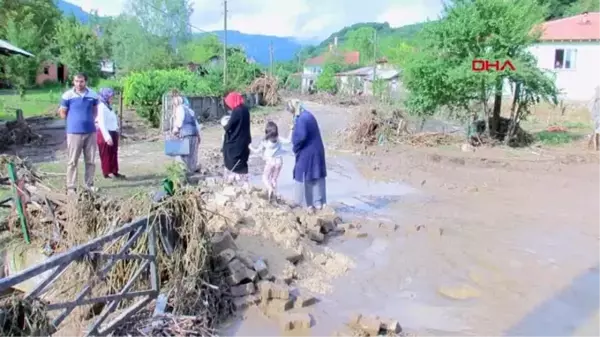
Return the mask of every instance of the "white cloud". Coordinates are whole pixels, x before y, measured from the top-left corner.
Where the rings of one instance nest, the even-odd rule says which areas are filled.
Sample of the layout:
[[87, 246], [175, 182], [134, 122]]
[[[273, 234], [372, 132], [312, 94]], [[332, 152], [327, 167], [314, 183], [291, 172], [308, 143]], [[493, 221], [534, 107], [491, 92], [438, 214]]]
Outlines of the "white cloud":
[[[300, 38], [326, 38], [333, 32], [352, 24], [359, 22], [388, 22], [394, 27], [424, 21], [428, 18], [433, 19], [437, 16], [441, 9], [441, 0], [370, 0], [366, 2], [362, 0], [228, 0], [228, 28], [246, 33], [282, 36], [292, 36]], [[193, 4], [194, 12], [191, 19], [192, 25], [203, 30], [221, 30], [223, 26], [223, 9], [221, 0], [194, 0]], [[67, 0], [87, 11], [95, 9], [102, 15], [116, 15], [123, 11], [125, 0]]]

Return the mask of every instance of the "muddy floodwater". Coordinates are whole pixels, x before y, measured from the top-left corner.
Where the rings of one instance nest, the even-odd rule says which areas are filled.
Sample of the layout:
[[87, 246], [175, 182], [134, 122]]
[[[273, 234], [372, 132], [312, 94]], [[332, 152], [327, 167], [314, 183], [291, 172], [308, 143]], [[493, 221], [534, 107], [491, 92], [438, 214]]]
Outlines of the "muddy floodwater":
[[[597, 216], [598, 212], [597, 167], [577, 167], [569, 177], [580, 175], [579, 170], [594, 174], [595, 188], [577, 180], [571, 180], [548, 191], [548, 181], [555, 182], [558, 176], [523, 171], [498, 173], [492, 170], [465, 171], [469, 168], [441, 167], [435, 171], [427, 170], [427, 189], [418, 183], [372, 181], [361, 174], [356, 164], [370, 158], [328, 155], [327, 201], [346, 220], [364, 224], [361, 230], [369, 234], [364, 238], [337, 237], [326, 243], [328, 247], [353, 259], [356, 266], [333, 282], [333, 292], [319, 297], [320, 302], [309, 308], [316, 324], [303, 335], [324, 336], [340, 331], [354, 312], [397, 319], [405, 331], [423, 335], [599, 335], [599, 288]], [[277, 322], [263, 316], [257, 308], [251, 308], [240, 319], [225, 326], [222, 333], [229, 336], [282, 335]], [[293, 155], [286, 154], [279, 184], [279, 194], [286, 199], [293, 199]], [[328, 116], [314, 107], [315, 114], [322, 124], [332, 123]], [[455, 192], [460, 180], [467, 180], [469, 194]], [[379, 222], [398, 225], [396, 230], [378, 228]], [[252, 183], [261, 185], [260, 174], [253, 174]], [[582, 193], [593, 195], [583, 201], [574, 200]]]

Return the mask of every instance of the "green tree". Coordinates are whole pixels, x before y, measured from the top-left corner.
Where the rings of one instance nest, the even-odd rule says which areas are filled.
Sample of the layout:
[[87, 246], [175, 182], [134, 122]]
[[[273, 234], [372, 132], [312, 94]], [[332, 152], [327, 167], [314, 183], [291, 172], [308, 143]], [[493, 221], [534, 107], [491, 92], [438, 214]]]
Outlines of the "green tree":
[[376, 30], [371, 27], [362, 27], [348, 32], [345, 37], [344, 48], [349, 50], [358, 51], [360, 54], [360, 60], [362, 64], [366, 64], [374, 61], [375, 57], [375, 50], [374, 46], [376, 35], [375, 37]]
[[187, 42], [180, 50], [180, 54], [184, 62], [192, 62], [202, 64], [206, 62], [211, 58], [223, 54], [223, 46], [217, 36], [210, 34], [206, 34]]
[[323, 66], [323, 71], [318, 77], [315, 83], [316, 90], [334, 94], [337, 92], [338, 86], [337, 80], [335, 75], [344, 69], [341, 55], [334, 54], [329, 56]]
[[[546, 9], [533, 0], [457, 0], [446, 7], [443, 19], [436, 23], [426, 27], [416, 52], [411, 54], [406, 63], [403, 74], [403, 83], [410, 93], [407, 102], [408, 110], [418, 115], [425, 116], [431, 115], [443, 107], [456, 111], [467, 111], [469, 116], [476, 117], [471, 108], [473, 102], [478, 102], [482, 106], [488, 131], [492, 137], [502, 138], [499, 127], [503, 85], [507, 81], [525, 95], [515, 94], [520, 101], [515, 104], [521, 107], [520, 114], [513, 116], [513, 124], [517, 124], [522, 116], [527, 113], [530, 100], [546, 99], [556, 100], [556, 88], [546, 74], [537, 68], [535, 61], [527, 49], [538, 37], [531, 33], [532, 29], [543, 20]], [[472, 63], [473, 59], [494, 60], [511, 60], [517, 71], [502, 71], [472, 72]], [[492, 98], [493, 107], [488, 107], [488, 102]], [[458, 117], [467, 118], [463, 115]]]
[[17, 46], [33, 54], [34, 57], [13, 56], [3, 60], [4, 70], [2, 77], [16, 87], [21, 96], [25, 94], [25, 88], [35, 85], [35, 78], [41, 63], [49, 58], [49, 46], [53, 36], [54, 28], [60, 17], [60, 13], [52, 0], [33, 0], [24, 2], [19, 0], [0, 0], [0, 37]]
[[40, 62], [44, 61], [47, 55], [46, 51], [39, 46], [43, 46], [42, 40], [42, 36], [39, 31], [39, 28], [32, 24], [31, 15], [22, 18], [18, 24], [14, 18], [9, 18], [5, 28], [6, 38], [12, 43], [22, 49], [34, 53], [34, 57], [28, 57], [17, 55], [5, 58], [4, 63], [4, 72], [3, 77], [15, 87], [22, 98], [25, 94], [25, 89], [35, 84], [35, 79], [40, 66]]
[[399, 37], [394, 35], [390, 35], [380, 40], [379, 47], [381, 56], [385, 56], [390, 64], [398, 66], [403, 67], [406, 61], [410, 54], [414, 52], [415, 48], [410, 44], [403, 39]]
[[88, 26], [82, 25], [72, 17], [67, 19], [63, 19], [57, 26], [54, 43], [56, 47], [60, 52], [58, 59], [62, 64], [66, 65], [71, 73], [84, 72], [93, 80], [99, 78], [100, 68], [100, 63], [102, 59], [102, 46], [94, 31]]
[[169, 43], [173, 48], [177, 48], [183, 45], [190, 40], [191, 36], [190, 17], [192, 13], [192, 6], [190, 0], [127, 0], [126, 5], [131, 16], [136, 18], [144, 30], [151, 35], [168, 39]]
[[566, 9], [565, 14], [568, 15], [577, 15], [586, 12], [600, 12], [600, 1], [596, 0], [578, 0], [573, 3]]
[[125, 74], [134, 71], [140, 71], [158, 68], [163, 69], [172, 67], [176, 60], [171, 48], [168, 46], [168, 39], [155, 36], [145, 31], [136, 18], [124, 15], [115, 18], [114, 26], [112, 28], [110, 45], [112, 58], [116, 65], [118, 74]]

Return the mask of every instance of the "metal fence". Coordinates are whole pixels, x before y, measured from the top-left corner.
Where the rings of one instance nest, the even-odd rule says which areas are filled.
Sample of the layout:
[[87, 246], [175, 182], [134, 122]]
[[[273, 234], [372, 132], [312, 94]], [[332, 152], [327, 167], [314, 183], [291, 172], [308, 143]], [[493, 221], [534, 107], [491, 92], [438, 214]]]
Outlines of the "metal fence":
[[[187, 97], [190, 107], [195, 113], [196, 118], [201, 122], [216, 121], [228, 113], [224, 103], [223, 97], [209, 96], [189, 96]], [[161, 128], [163, 132], [171, 131], [171, 119], [173, 114], [171, 100], [172, 102], [172, 97], [170, 93], [164, 93], [162, 100], [162, 105]], [[259, 105], [262, 99], [262, 94], [247, 93], [243, 95], [245, 103], [250, 109]]]
[[[63, 311], [53, 321], [54, 327], [58, 329], [60, 325], [73, 311], [77, 307], [101, 303], [105, 304], [104, 309], [87, 331], [86, 336], [106, 336], [122, 323], [142, 309], [159, 295], [159, 279], [157, 261], [157, 233], [154, 225], [154, 217], [142, 218], [127, 224], [106, 235], [97, 238], [85, 244], [72, 248], [68, 251], [51, 257], [42, 263], [38, 264], [9, 277], [0, 279], [0, 294], [28, 280], [41, 277], [45, 279], [27, 294], [25, 298], [39, 297], [51, 290], [53, 286], [60, 283], [61, 276], [69, 266], [82, 261], [92, 261], [96, 267], [93, 274], [86, 280], [81, 280], [82, 287], [74, 299], [60, 302], [55, 298], [48, 299], [47, 310], [52, 311]], [[121, 260], [140, 260], [141, 264], [122, 288], [112, 294], [101, 296], [95, 296], [91, 295], [94, 286], [101, 284], [115, 265]], [[131, 253], [131, 249], [144, 234], [148, 235], [148, 250], [145, 254]], [[130, 300], [135, 298], [139, 299], [129, 306], [107, 324], [103, 324], [107, 319], [119, 306], [123, 300]], [[149, 277], [148, 283], [150, 289], [133, 291], [129, 291], [138, 281], [141, 275]], [[124, 236], [128, 240], [121, 245], [115, 254], [105, 254], [105, 248], [119, 244]]]

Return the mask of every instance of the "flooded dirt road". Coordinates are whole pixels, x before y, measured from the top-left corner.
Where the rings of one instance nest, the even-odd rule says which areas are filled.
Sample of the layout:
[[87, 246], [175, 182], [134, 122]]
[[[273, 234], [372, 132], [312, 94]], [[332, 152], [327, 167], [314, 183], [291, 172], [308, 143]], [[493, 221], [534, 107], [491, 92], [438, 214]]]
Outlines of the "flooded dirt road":
[[[421, 335], [598, 335], [598, 291], [600, 284], [598, 277], [598, 165], [518, 162], [498, 167], [470, 166], [459, 160], [444, 161], [388, 149], [371, 157], [341, 155], [330, 150], [328, 154], [328, 201], [345, 218], [364, 223], [363, 228], [369, 235], [365, 238], [339, 238], [330, 241], [327, 246], [354, 259], [357, 266], [334, 282], [333, 293], [320, 297], [321, 302], [310, 309], [316, 321], [310, 335], [330, 335], [341, 328], [354, 312], [391, 317], [400, 321], [405, 330]], [[224, 335], [281, 335], [277, 323], [264, 318], [257, 310], [250, 310], [243, 321], [234, 323], [224, 330]], [[310, 104], [308, 108], [317, 116], [328, 144], [334, 142], [333, 131], [342, 127], [346, 121], [343, 109]], [[280, 194], [291, 199], [293, 186], [291, 175], [293, 157], [286, 156], [280, 183]], [[396, 223], [398, 230], [380, 229], [377, 222]], [[253, 183], [261, 183], [257, 171]]]

